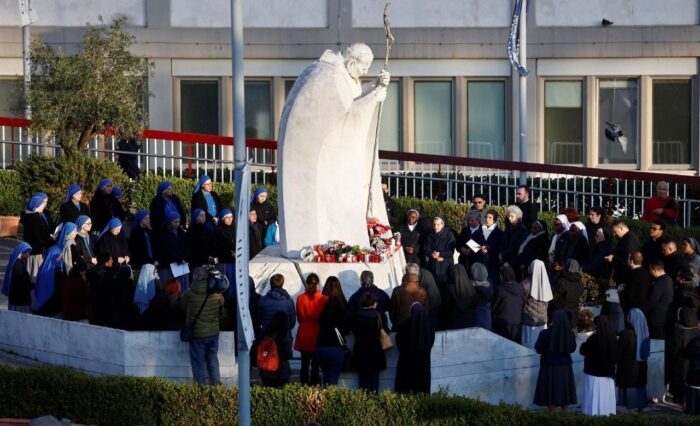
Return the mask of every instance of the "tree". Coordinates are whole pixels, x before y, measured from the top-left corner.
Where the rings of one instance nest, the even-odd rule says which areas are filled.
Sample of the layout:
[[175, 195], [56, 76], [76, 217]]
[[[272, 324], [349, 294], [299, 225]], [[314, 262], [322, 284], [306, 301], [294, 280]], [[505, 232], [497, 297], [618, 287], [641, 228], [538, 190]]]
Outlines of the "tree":
[[31, 46], [32, 78], [26, 101], [32, 108], [32, 129], [39, 132], [53, 132], [67, 156], [76, 155], [86, 147], [93, 136], [104, 129], [115, 129], [127, 136], [134, 136], [141, 132], [147, 123], [147, 114], [143, 107], [144, 95], [152, 96], [147, 91], [145, 78], [150, 64], [128, 51], [135, 37], [121, 29], [127, 18], [119, 18], [109, 26], [89, 26], [84, 36], [82, 49], [71, 55], [56, 50], [39, 39], [34, 39]]

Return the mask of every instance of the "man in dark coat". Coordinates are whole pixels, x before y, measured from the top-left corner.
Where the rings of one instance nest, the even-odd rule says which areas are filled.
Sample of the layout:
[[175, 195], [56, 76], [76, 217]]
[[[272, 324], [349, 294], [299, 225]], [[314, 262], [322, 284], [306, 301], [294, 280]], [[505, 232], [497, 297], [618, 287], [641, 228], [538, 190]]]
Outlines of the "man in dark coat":
[[283, 312], [288, 320], [288, 327], [290, 331], [289, 338], [291, 346], [291, 331], [296, 323], [296, 312], [294, 302], [288, 292], [283, 288], [284, 282], [284, 277], [280, 274], [275, 274], [270, 279], [270, 289], [267, 294], [261, 297], [258, 303], [258, 314], [261, 330], [264, 331], [268, 326], [277, 312]]
[[673, 280], [675, 280], [679, 271], [686, 269], [690, 269], [690, 266], [684, 255], [678, 250], [675, 241], [666, 241], [662, 246], [662, 250], [663, 256], [662, 260], [664, 264], [664, 269], [669, 277]]
[[663, 261], [655, 261], [650, 266], [650, 273], [652, 280], [648, 303], [648, 314], [647, 316], [650, 335], [652, 339], [664, 339], [665, 335], [665, 323], [670, 305], [672, 304], [674, 292], [673, 285], [673, 280], [665, 273]]
[[124, 210], [116, 196], [112, 193], [113, 187], [112, 181], [108, 179], [102, 179], [99, 183], [97, 188], [90, 202], [90, 216], [92, 220], [94, 229], [101, 230], [107, 225], [112, 218], [116, 218], [123, 222], [126, 216]]
[[625, 317], [631, 308], [639, 308], [645, 315], [648, 311], [648, 301], [651, 282], [651, 278], [649, 272], [642, 267], [643, 259], [643, 255], [639, 250], [632, 253], [629, 264], [629, 269], [621, 276], [621, 288], [619, 291], [620, 301]]
[[522, 210], [523, 214], [521, 221], [526, 227], [529, 230], [531, 226], [537, 219], [538, 209], [530, 200], [530, 190], [529, 186], [525, 185], [521, 185], [517, 187], [516, 196], [516, 205]]
[[374, 283], [374, 274], [369, 270], [361, 272], [360, 279], [361, 287], [348, 299], [348, 307], [351, 314], [356, 313], [361, 307], [361, 303], [362, 295], [366, 293], [372, 293], [377, 300], [376, 311], [380, 314], [382, 322], [387, 329], [389, 328], [388, 323], [388, 312], [391, 302], [389, 297], [386, 292], [378, 288]]
[[613, 233], [617, 239], [618, 237], [618, 243], [613, 254], [606, 257], [606, 260], [613, 263], [614, 272], [613, 277], [616, 282], [622, 282], [621, 279], [627, 271], [629, 259], [633, 252], [640, 250], [640, 245], [636, 236], [632, 233], [624, 222], [618, 220], [612, 223], [612, 229]]
[[442, 299], [440, 291], [431, 272], [414, 263], [407, 263], [404, 273], [418, 275], [420, 279], [420, 287], [427, 293], [428, 299], [428, 305], [430, 308], [428, 312], [428, 316], [433, 330], [438, 330], [441, 311], [442, 311]]
[[521, 284], [515, 281], [515, 271], [508, 265], [504, 265], [501, 269], [500, 283], [495, 288], [495, 292], [493, 304], [493, 331], [498, 334], [516, 343], [520, 343], [521, 335], [521, 324], [525, 298]]
[[118, 163], [128, 177], [132, 179], [137, 179], [141, 172], [138, 165], [137, 153], [140, 151], [141, 147], [137, 141], [136, 137], [128, 137], [121, 135], [116, 146], [118, 151], [123, 151], [123, 153], [118, 154]]
[[644, 262], [642, 266], [644, 269], [648, 269], [649, 265], [656, 260], [662, 260], [663, 256], [662, 249], [662, 245], [669, 240], [665, 234], [665, 224], [658, 221], [651, 223], [649, 230], [649, 237], [642, 246], [641, 251], [643, 256]]
[[401, 243], [407, 263], [413, 263], [420, 264], [420, 248], [421, 230], [418, 222], [419, 214], [417, 210], [413, 209], [408, 211], [406, 223], [399, 225], [398, 230], [401, 236]]

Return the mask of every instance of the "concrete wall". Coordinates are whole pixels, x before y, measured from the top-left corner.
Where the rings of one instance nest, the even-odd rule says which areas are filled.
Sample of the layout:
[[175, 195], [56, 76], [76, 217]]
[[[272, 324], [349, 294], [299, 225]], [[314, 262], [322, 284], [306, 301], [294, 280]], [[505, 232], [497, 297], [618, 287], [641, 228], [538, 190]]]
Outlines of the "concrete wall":
[[[328, 24], [328, 0], [259, 0], [243, 2], [243, 19], [244, 27], [253, 28], [325, 28]], [[231, 0], [171, 0], [171, 27], [196, 27], [207, 28], [230, 27], [231, 11]]]
[[615, 26], [674, 26], [697, 25], [700, 18], [698, 0], [585, 0], [536, 0], [536, 21], [538, 26], [572, 26], [576, 27], [587, 26], [600, 26], [603, 18], [613, 21]]
[[[404, 0], [394, 3], [390, 8], [390, 15], [392, 28], [439, 28], [488, 27], [509, 27], [511, 22], [512, 0], [446, 0], [436, 1], [414, 0]], [[358, 28], [367, 27], [383, 28], [383, 14], [384, 0], [353, 0], [352, 5], [352, 26]]]
[[[188, 381], [192, 378], [188, 345], [179, 341], [179, 332], [128, 332], [76, 322], [72, 322], [3, 310], [0, 310], [0, 349], [13, 352], [48, 364], [66, 366], [84, 371], [94, 375], [129, 375], [143, 377], [159, 376], [177, 381]], [[220, 333], [219, 354], [220, 369], [222, 381], [227, 384], [233, 384], [237, 379], [236, 366], [233, 354], [234, 332]]]
[[[74, 27], [83, 27], [86, 23], [99, 24], [98, 18], [101, 14], [103, 20], [107, 23], [118, 17], [127, 16], [129, 25], [142, 27], [147, 25], [146, 0], [92, 0], [88, 2], [81, 0], [31, 0], [32, 8], [36, 11], [38, 19], [36, 24], [41, 26]], [[20, 26], [20, 21], [18, 0], [0, 0], [0, 26]]]
[[[129, 375], [143, 377], [157, 376], [177, 381], [191, 381], [191, 371], [187, 344], [181, 343], [177, 332], [127, 332], [81, 323], [58, 320], [4, 310], [0, 310], [0, 349], [8, 351], [52, 365], [68, 366], [95, 375]], [[534, 351], [478, 327], [437, 333], [432, 352], [432, 393], [442, 389], [451, 394], [461, 395], [491, 403], [507, 402], [531, 407], [539, 369], [539, 357]], [[663, 395], [663, 341], [652, 340], [649, 364], [648, 389], [650, 395], [659, 397]], [[219, 358], [222, 380], [227, 385], [235, 385], [237, 367], [233, 358], [233, 333], [227, 332], [220, 335]], [[380, 374], [380, 388], [393, 390], [398, 352], [395, 347], [386, 353], [388, 368]], [[583, 393], [583, 358], [576, 352], [573, 356], [579, 403]], [[340, 385], [357, 388], [357, 374], [348, 373], [341, 376]], [[578, 346], [585, 340], [586, 335], [579, 335]], [[347, 342], [352, 348], [353, 340], [351, 335]]]

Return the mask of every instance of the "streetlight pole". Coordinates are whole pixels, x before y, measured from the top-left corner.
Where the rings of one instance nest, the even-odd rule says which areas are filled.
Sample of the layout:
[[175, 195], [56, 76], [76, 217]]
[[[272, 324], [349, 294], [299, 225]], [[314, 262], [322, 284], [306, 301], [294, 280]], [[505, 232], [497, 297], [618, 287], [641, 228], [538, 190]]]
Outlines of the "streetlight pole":
[[248, 264], [249, 260], [247, 215], [248, 197], [250, 186], [245, 178], [249, 176], [247, 165], [245, 126], [244, 83], [243, 27], [242, 14], [242, 0], [231, 0], [231, 32], [233, 100], [235, 187], [237, 215], [238, 219], [236, 245], [236, 296], [238, 300], [238, 326], [236, 331], [237, 347], [238, 388], [239, 410], [239, 425], [244, 426], [249, 426], [251, 422], [250, 377], [250, 353], [245, 331], [246, 325], [243, 321], [251, 319], [247, 316], [248, 292]]
[[35, 11], [31, 9], [30, 0], [19, 0], [19, 6], [22, 30], [23, 52], [23, 67], [24, 89], [25, 103], [26, 101], [25, 112], [25, 119], [31, 119], [31, 106], [26, 100], [28, 99], [30, 82], [31, 82], [31, 67], [30, 34], [30, 25], [37, 20]]

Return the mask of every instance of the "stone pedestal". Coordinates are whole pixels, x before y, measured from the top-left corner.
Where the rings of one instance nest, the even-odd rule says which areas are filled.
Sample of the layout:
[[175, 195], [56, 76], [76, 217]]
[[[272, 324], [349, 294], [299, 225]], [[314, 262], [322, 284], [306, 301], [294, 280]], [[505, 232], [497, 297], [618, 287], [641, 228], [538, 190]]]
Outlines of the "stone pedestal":
[[309, 273], [316, 273], [319, 277], [322, 285], [329, 276], [339, 277], [346, 299], [360, 288], [360, 275], [362, 271], [368, 270], [373, 272], [375, 285], [384, 290], [390, 295], [393, 288], [400, 285], [406, 262], [402, 251], [398, 252], [384, 263], [317, 263], [305, 262], [300, 259], [289, 259], [282, 257], [279, 246], [269, 246], [249, 262], [249, 273], [255, 283], [258, 293], [265, 294], [269, 289], [269, 280], [271, 276], [278, 273], [283, 275], [285, 279], [284, 289], [294, 298], [304, 291], [304, 281]]

